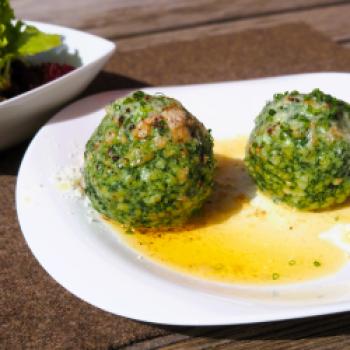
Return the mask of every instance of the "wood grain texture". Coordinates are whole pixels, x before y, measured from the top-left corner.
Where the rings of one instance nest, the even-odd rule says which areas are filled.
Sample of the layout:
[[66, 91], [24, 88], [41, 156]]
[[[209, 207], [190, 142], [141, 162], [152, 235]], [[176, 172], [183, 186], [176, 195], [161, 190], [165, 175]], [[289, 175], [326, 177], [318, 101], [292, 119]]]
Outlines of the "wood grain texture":
[[127, 51], [144, 48], [148, 46], [175, 41], [182, 41], [191, 40], [204, 37], [241, 32], [250, 29], [273, 27], [281, 24], [298, 22], [307, 24], [313, 28], [325, 34], [329, 37], [336, 41], [345, 41], [350, 40], [350, 3], [331, 7], [325, 7], [288, 13], [269, 15], [246, 19], [200, 26], [193, 28], [176, 30], [154, 34], [145, 35], [131, 38], [119, 39], [119, 49], [122, 51]]
[[200, 24], [240, 18], [279, 12], [322, 6], [328, 6], [344, 2], [344, 0], [221, 0], [180, 0], [176, 1], [170, 0], [144, 0], [140, 1], [134, 0], [105, 0], [101, 1], [91, 0], [63, 0], [55, 2], [54, 7], [52, 1], [40, 0], [12, 0], [11, 2], [18, 16], [23, 18], [44, 21], [66, 25], [76, 28], [81, 28], [108, 37], [119, 37], [138, 34], [146, 32], [169, 30], [189, 26], [193, 27]]
[[311, 0], [307, 1], [299, 0], [222, 0], [218, 1], [212, 0], [181, 1], [161, 0], [128, 1], [124, 0], [115, 1], [109, 0], [101, 1], [97, 6], [95, 0], [79, 0], [71, 1], [65, 0], [55, 3], [54, 11], [52, 3], [44, 0], [11, 0], [18, 17], [55, 23], [85, 30], [115, 40], [119, 42], [121, 51], [129, 51], [163, 43], [184, 40], [190, 40], [210, 36], [233, 33], [253, 28], [264, 28], [286, 23], [297, 22], [305, 23], [322, 32], [336, 41], [346, 43], [350, 38], [350, 2], [341, 0]]
[[169, 328], [174, 334], [157, 337], [121, 348], [124, 350], [149, 350], [153, 349], [172, 350], [190, 349], [197, 350], [246, 350], [250, 349], [267, 350], [293, 350], [300, 349], [307, 350], [346, 349], [350, 348], [350, 313], [343, 313], [333, 316], [326, 316], [300, 320], [285, 321], [277, 323], [266, 323], [240, 326], [218, 327], [205, 327], [201, 328], [197, 327], [180, 330], [176, 332], [176, 328]]

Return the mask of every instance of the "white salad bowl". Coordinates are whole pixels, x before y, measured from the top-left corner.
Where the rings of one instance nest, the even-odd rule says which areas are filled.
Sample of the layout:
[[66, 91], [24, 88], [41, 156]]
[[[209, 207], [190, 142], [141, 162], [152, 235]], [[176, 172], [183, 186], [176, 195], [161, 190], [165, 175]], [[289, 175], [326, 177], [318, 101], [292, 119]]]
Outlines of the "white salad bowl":
[[35, 63], [47, 62], [66, 63], [77, 67], [75, 70], [57, 79], [13, 98], [0, 102], [0, 150], [6, 148], [26, 139], [31, 135], [51, 116], [54, 111], [65, 103], [77, 96], [96, 76], [113, 53], [116, 47], [114, 43], [99, 37], [90, 34], [64, 27], [36, 22], [27, 21], [26, 23], [35, 26], [40, 30], [47, 33], [54, 33], [62, 36], [63, 45], [57, 48], [30, 58], [30, 62]]

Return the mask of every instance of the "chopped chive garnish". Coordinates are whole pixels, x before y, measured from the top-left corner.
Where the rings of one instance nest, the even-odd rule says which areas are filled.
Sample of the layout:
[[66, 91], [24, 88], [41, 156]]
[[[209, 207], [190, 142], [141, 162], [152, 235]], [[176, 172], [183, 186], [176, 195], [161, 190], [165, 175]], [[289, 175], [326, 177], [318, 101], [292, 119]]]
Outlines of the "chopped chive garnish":
[[272, 275], [272, 279], [274, 280], [278, 280], [280, 277], [281, 276], [277, 273], [273, 273]]
[[315, 267], [320, 267], [321, 266], [321, 262], [320, 262], [316, 260], [313, 262], [313, 263]]
[[291, 266], [293, 266], [297, 263], [296, 262], [295, 260], [291, 260], [287, 263]]

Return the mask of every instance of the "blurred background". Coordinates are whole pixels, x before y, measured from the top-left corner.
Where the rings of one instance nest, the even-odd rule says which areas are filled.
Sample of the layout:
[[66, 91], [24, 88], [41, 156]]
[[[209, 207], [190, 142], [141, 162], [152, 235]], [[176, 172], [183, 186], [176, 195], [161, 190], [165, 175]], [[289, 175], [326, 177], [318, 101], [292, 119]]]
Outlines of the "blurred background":
[[91, 0], [62, 0], [58, 1], [36, 0], [11, 0], [18, 18], [54, 23], [84, 30], [117, 41], [121, 52], [144, 48], [155, 44], [194, 39], [221, 34], [228, 34], [250, 29], [275, 26], [287, 23], [302, 22], [328, 36], [334, 41], [346, 47], [350, 47], [350, 0], [217, 0], [105, 0], [101, 1]]

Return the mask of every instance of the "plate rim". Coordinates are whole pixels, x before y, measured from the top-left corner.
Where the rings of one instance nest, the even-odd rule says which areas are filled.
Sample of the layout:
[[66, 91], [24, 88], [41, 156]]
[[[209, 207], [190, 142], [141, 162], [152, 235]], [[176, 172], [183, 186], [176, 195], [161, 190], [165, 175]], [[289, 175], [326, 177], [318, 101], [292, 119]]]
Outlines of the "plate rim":
[[[337, 305], [329, 304], [321, 305], [317, 305], [317, 310], [313, 311], [307, 308], [305, 312], [297, 312], [296, 315], [289, 310], [276, 314], [274, 311], [274, 318], [269, 318], [265, 316], [259, 318], [256, 314], [254, 319], [247, 318], [237, 322], [233, 322], [229, 320], [225, 322], [205, 322], [205, 321], [193, 323], [173, 322], [166, 322], [155, 319], [146, 319], [136, 317], [138, 316], [122, 313], [117, 313], [95, 304], [75, 293], [68, 287], [53, 275], [42, 263], [40, 258], [31, 246], [27, 236], [24, 232], [25, 230], [22, 218], [21, 209], [19, 209], [20, 195], [19, 191], [21, 178], [23, 175], [23, 167], [33, 144], [40, 134], [41, 129], [35, 136], [29, 145], [22, 160], [18, 174], [16, 186], [16, 208], [21, 231], [30, 250], [43, 269], [59, 284], [75, 296], [87, 303], [102, 310], [110, 313], [140, 321], [158, 324], [166, 324], [180, 326], [203, 326], [226, 325], [268, 322], [272, 322], [291, 319], [296, 319], [346, 312], [350, 311], [350, 300]], [[209, 85], [237, 83], [247, 82], [262, 81], [268, 79], [280, 79], [286, 77], [292, 77], [310, 75], [317, 75], [344, 74], [350, 77], [350, 73], [326, 72], [317, 73], [285, 75], [276, 77], [269, 77], [258, 79], [252, 79], [239, 81], [221, 82], [216, 82], [204, 84], [192, 84], [180, 86], [177, 85], [160, 87], [160, 89], [164, 89], [176, 87], [191, 87]], [[44, 126], [51, 124], [53, 120], [63, 114], [73, 106], [84, 102], [88, 99], [93, 99], [99, 96], [112, 93], [122, 93], [134, 90], [126, 89], [121, 90], [115, 90], [103, 92], [83, 98], [68, 105], [56, 114]], [[155, 86], [150, 88], [141, 88], [146, 90], [153, 89], [157, 89]], [[346, 305], [344, 309], [343, 303]]]

